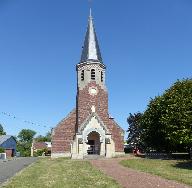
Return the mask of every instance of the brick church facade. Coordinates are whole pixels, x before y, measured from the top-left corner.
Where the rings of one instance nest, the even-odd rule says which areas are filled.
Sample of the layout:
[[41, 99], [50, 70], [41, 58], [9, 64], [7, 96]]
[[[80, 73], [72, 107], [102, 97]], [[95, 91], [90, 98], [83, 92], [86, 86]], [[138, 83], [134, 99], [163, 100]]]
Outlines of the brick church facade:
[[105, 75], [106, 67], [103, 63], [95, 30], [94, 28], [93, 19], [90, 12], [86, 36], [82, 52], [80, 63], [76, 65], [77, 75], [77, 87], [76, 108], [54, 128], [52, 132], [52, 157], [70, 157], [74, 159], [82, 159], [89, 155], [99, 155], [108, 158], [124, 154], [124, 130], [115, 122], [114, 118], [110, 117], [108, 110], [108, 94], [105, 82]]

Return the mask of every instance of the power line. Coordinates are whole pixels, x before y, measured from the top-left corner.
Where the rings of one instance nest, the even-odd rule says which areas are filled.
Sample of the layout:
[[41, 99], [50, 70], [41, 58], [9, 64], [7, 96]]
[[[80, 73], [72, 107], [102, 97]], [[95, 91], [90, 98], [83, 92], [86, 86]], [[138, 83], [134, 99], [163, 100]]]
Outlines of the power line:
[[26, 120], [16, 116], [17, 115], [14, 115], [10, 113], [5, 112], [1, 112], [1, 114], [7, 117], [17, 120], [22, 121], [22, 122], [30, 125], [42, 127], [47, 128], [53, 128], [51, 127], [46, 126], [48, 125], [43, 125], [39, 123], [36, 123], [32, 121]]

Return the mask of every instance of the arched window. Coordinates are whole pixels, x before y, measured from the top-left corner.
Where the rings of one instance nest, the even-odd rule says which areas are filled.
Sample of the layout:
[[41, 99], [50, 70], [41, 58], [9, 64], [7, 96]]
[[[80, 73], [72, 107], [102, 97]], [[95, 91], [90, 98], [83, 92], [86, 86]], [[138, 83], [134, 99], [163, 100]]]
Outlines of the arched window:
[[84, 70], [82, 70], [81, 73], [81, 81], [84, 81]]
[[95, 80], [95, 69], [91, 69], [91, 80]]
[[103, 71], [101, 71], [101, 82], [103, 82]]

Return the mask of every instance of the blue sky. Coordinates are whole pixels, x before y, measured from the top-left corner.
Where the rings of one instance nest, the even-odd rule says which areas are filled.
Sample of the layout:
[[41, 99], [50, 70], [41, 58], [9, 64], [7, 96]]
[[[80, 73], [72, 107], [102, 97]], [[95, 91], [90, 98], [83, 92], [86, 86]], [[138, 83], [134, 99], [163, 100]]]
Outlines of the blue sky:
[[[15, 135], [23, 128], [29, 128], [34, 130], [39, 134], [45, 134], [52, 127], [53, 127], [75, 107], [76, 85], [76, 76], [75, 65], [79, 62], [86, 29], [89, 11], [89, 6], [87, 0], [15, 0], [0, 0], [0, 112], [8, 112], [18, 117], [18, 119], [10, 118], [0, 113], [0, 123], [2, 123], [7, 133]], [[109, 93], [109, 112], [126, 131], [128, 127], [126, 120], [129, 114], [140, 111], [143, 112], [146, 108], [150, 98], [160, 94], [178, 79], [191, 77], [192, 67], [192, 0], [115, 0], [111, 1], [95, 0], [93, 3], [93, 15], [103, 59], [107, 67], [107, 85]], [[24, 123], [21, 119], [32, 121], [42, 125], [40, 126]]]

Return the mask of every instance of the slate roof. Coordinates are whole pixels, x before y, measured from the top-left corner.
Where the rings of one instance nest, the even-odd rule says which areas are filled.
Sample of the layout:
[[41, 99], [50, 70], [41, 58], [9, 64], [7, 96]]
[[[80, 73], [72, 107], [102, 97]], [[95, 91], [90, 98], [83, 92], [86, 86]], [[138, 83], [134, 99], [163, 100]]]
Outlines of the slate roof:
[[81, 58], [80, 63], [88, 62], [88, 61], [93, 63], [96, 62], [102, 63], [102, 59], [100, 50], [97, 38], [95, 29], [94, 27], [93, 18], [91, 14], [91, 9], [90, 11], [90, 15], [89, 17], [87, 30], [86, 34], [83, 48]]
[[9, 135], [1, 135], [0, 138], [0, 145], [4, 143], [4, 142], [12, 137], [15, 138], [13, 136]]

